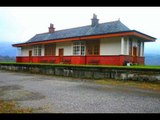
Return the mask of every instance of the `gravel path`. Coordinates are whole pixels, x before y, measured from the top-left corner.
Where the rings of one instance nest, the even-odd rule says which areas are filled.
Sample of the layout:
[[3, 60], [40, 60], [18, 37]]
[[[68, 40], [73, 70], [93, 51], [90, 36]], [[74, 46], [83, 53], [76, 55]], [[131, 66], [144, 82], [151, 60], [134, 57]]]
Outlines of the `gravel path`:
[[0, 99], [9, 100], [14, 100], [19, 102], [22, 107], [28, 107], [39, 108], [37, 112], [42, 113], [40, 112], [47, 113], [160, 113], [160, 93], [153, 91], [132, 88], [119, 86], [103, 85], [98, 84], [91, 82], [88, 80], [84, 80], [76, 78], [71, 78], [51, 76], [33, 74], [12, 72], [4, 71], [0, 70]]

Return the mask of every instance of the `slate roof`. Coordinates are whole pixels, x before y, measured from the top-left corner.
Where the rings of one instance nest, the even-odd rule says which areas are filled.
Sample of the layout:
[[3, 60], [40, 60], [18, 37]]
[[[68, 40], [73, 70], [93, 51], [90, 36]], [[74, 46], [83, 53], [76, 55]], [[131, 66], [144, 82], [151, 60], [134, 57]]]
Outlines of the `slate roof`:
[[119, 20], [115, 21], [103, 23], [100, 23], [97, 25], [93, 27], [91, 25], [79, 27], [67, 29], [61, 30], [56, 31], [52, 33], [47, 33], [37, 34], [29, 40], [26, 43], [42, 41], [49, 40], [54, 40], [68, 38], [79, 37], [84, 36], [97, 35], [110, 33], [121, 32], [130, 31], [130, 29], [126, 26]]

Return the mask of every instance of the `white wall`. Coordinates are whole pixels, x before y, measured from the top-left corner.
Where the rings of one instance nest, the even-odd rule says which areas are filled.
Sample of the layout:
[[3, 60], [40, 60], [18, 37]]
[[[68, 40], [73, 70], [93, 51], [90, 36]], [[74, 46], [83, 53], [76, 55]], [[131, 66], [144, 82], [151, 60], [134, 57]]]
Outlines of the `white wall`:
[[[32, 50], [32, 56], [34, 56], [33, 46], [24, 46], [26, 47], [22, 47], [21, 51], [22, 49], [21, 56], [29, 56], [29, 50]], [[44, 56], [44, 45], [42, 45], [41, 52], [41, 56]]]
[[128, 37], [124, 37], [124, 55], [129, 55], [129, 38]]
[[71, 42], [59, 42], [61, 43], [56, 43], [56, 56], [60, 55], [59, 54], [58, 51], [59, 53], [59, 49], [63, 48], [64, 50], [64, 56], [68, 56], [73, 55], [73, 43]]
[[[120, 55], [121, 53], [121, 37], [115, 37], [113, 38], [105, 38], [100, 40], [100, 55]], [[73, 55], [73, 43], [71, 42], [59, 42], [61, 43], [56, 43], [56, 55], [57, 57], [59, 53], [58, 53], [60, 48], [63, 48], [64, 50], [64, 56], [68, 56]], [[129, 55], [129, 43], [128, 39], [129, 39], [128, 37], [124, 37], [124, 45], [123, 45], [124, 47], [123, 51], [124, 55]], [[32, 50], [32, 55], [33, 53], [33, 51], [32, 46], [26, 46], [21, 48], [22, 52], [21, 51], [22, 56], [29, 56], [29, 50]], [[132, 45], [137, 47], [137, 39], [135, 38], [133, 38], [133, 42]], [[144, 45], [141, 46], [141, 51], [140, 55], [143, 56], [144, 50]], [[44, 45], [42, 45], [41, 57], [42, 56], [44, 56]], [[138, 48], [137, 50], [137, 55], [138, 53]], [[143, 42], [140, 43], [143, 44]]]
[[41, 49], [41, 56], [44, 56], [45, 49], [43, 44], [42, 46]]
[[121, 53], [121, 38], [119, 37], [116, 37], [112, 38], [105, 38], [100, 40], [100, 55], [120, 55]]
[[[123, 45], [121, 44], [122, 40], [121, 41], [122, 37], [115, 37], [113, 38], [107, 38], [101, 39], [100, 44], [100, 55], [121, 55], [119, 54], [123, 53], [123, 55], [129, 55], [129, 38], [127, 37], [123, 37], [124, 41], [123, 40]], [[136, 38], [132, 38], [132, 48], [134, 47], [138, 47], [138, 39]], [[144, 42], [141, 42], [141, 46], [140, 55], [143, 56], [144, 56]], [[139, 49], [137, 49], [137, 54], [138, 56]], [[132, 49], [132, 53], [133, 55], [133, 51]], [[122, 46], [123, 48], [123, 49], [121, 48]]]
[[[24, 46], [26, 47], [22, 47], [21, 50], [22, 50], [21, 53], [22, 56], [29, 56], [29, 50], [32, 50], [32, 47], [30, 46]], [[33, 55], [33, 50], [32, 53]]]

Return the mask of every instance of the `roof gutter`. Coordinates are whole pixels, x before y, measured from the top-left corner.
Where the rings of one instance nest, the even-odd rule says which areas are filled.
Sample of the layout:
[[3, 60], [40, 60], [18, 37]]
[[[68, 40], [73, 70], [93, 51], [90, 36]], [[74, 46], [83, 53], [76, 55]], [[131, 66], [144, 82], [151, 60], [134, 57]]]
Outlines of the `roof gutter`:
[[19, 47], [32, 45], [41, 44], [46, 44], [50, 43], [63, 42], [71, 41], [84, 40], [96, 39], [103, 38], [117, 37], [124, 36], [136, 36], [144, 39], [146, 43], [147, 42], [152, 42], [156, 40], [156, 38], [150, 36], [135, 30], [130, 30], [132, 31], [118, 32], [114, 33], [102, 34], [96, 35], [84, 36], [80, 37], [66, 38], [60, 39], [48, 40], [42, 41], [32, 42], [26, 43], [14, 44], [11, 46], [15, 47]]

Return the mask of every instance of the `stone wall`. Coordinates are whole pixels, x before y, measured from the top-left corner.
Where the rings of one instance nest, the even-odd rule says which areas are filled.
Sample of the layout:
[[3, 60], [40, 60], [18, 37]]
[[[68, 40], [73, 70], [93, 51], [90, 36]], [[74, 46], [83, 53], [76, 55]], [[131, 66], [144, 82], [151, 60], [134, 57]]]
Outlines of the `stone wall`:
[[50, 65], [26, 64], [0, 64], [0, 69], [3, 70], [7, 70], [21, 72], [25, 72], [41, 74], [53, 75], [69, 77], [81, 78], [98, 79], [114, 79], [127, 80], [146, 81], [155, 81], [160, 82], [160, 70], [156, 69], [134, 69], [129, 67], [127, 68], [123, 68], [105, 67], [96, 67], [88, 66], [90, 67], [84, 66], [73, 66], [67, 65], [69, 66], [63, 65], [60, 66], [56, 65]]

